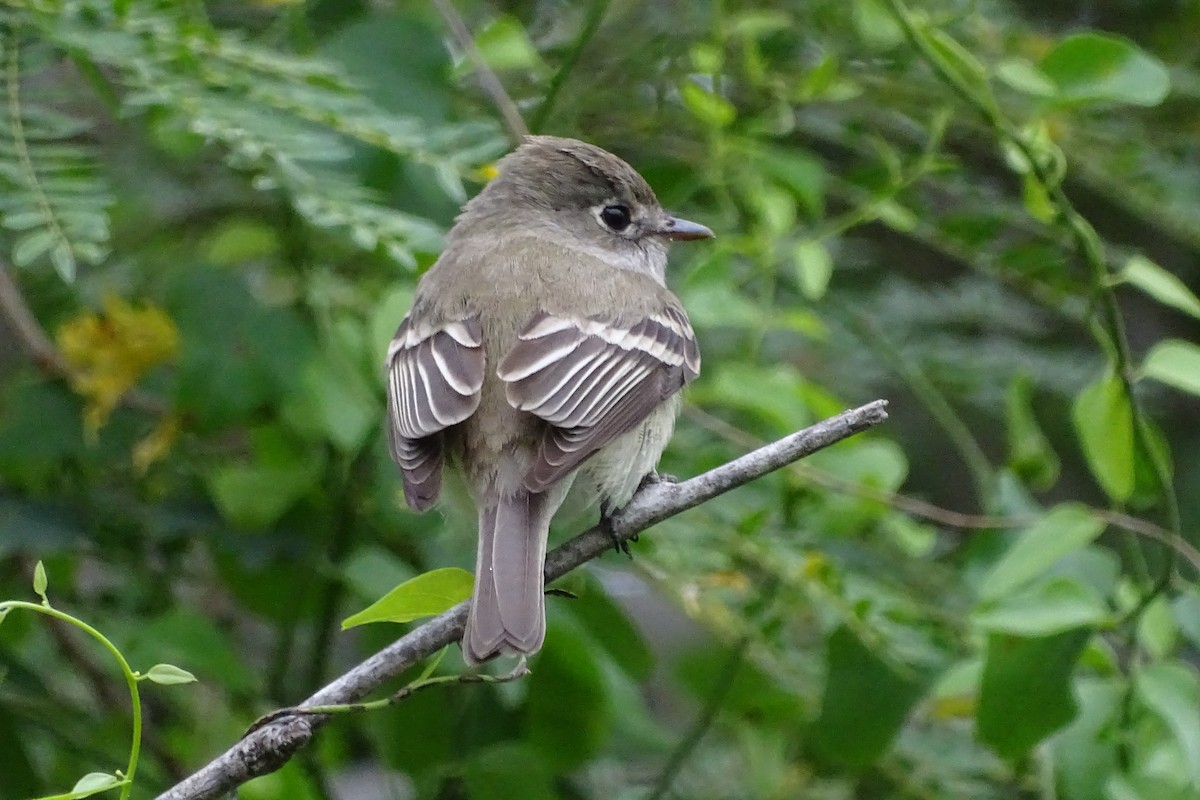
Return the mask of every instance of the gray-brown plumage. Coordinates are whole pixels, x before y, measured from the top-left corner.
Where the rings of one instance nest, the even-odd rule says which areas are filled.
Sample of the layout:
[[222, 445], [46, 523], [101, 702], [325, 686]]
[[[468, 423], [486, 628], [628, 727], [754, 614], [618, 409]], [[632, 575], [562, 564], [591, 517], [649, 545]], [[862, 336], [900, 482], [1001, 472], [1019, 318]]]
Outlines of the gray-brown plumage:
[[437, 501], [446, 462], [463, 472], [478, 510], [479, 537], [475, 588], [463, 642], [464, 657], [473, 664], [503, 652], [532, 653], [541, 647], [545, 632], [543, 569], [549, 522], [577, 478], [611, 508], [626, 504], [643, 478], [653, 470], [672, 432], [681, 387], [698, 375], [701, 360], [687, 315], [663, 281], [669, 240], [711, 237], [709, 229], [668, 215], [644, 180], [627, 163], [591, 144], [553, 137], [528, 137], [524, 144], [498, 164], [499, 175], [465, 206], [448, 236], [445, 252], [419, 283], [412, 308], [400, 326], [387, 354], [389, 441], [393, 457], [401, 469], [406, 500], [417, 511]]

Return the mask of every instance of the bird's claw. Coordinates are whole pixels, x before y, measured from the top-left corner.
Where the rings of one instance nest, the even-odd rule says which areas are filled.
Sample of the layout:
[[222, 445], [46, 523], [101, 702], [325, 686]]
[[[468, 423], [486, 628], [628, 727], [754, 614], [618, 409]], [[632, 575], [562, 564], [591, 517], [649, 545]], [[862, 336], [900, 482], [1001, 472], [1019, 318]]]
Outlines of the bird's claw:
[[616, 552], [632, 559], [632, 554], [629, 542], [636, 542], [638, 538], [637, 533], [625, 540], [617, 535], [613, 523], [613, 516], [616, 512], [607, 500], [602, 500], [600, 504], [600, 519], [599, 524], [605, 531], [612, 541]]

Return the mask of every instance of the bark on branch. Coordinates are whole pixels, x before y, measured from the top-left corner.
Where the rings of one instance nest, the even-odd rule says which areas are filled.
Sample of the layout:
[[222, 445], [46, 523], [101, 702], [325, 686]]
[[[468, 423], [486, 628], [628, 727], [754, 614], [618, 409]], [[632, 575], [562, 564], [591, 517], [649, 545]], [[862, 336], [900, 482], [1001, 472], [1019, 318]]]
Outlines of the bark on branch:
[[[843, 413], [753, 451], [697, 477], [678, 483], [657, 483], [644, 487], [612, 521], [613, 534], [596, 526], [548, 553], [545, 570], [548, 583], [613, 548], [613, 535], [624, 542], [653, 525], [886, 420], [886, 401], [880, 400]], [[306, 745], [325, 721], [323, 717], [303, 715], [283, 718], [255, 730], [188, 778], [158, 796], [158, 800], [207, 800], [218, 798], [251, 779], [278, 769]], [[343, 704], [361, 700], [384, 683], [444, 647], [460, 640], [468, 608], [464, 603], [424, 623], [313, 694], [301, 706]]]

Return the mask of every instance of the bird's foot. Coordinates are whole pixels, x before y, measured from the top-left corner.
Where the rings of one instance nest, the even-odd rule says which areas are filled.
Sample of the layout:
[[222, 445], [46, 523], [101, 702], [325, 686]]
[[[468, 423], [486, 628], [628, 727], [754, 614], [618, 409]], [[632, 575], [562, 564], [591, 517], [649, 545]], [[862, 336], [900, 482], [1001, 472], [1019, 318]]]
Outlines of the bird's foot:
[[652, 485], [663, 483], [670, 484], [675, 484], [679, 482], [678, 478], [672, 475], [655, 471], [652, 471], [644, 476], [638, 486], [635, 495], [639, 492]]
[[598, 524], [608, 535], [612, 541], [616, 552], [632, 559], [632, 554], [629, 542], [636, 542], [638, 538], [637, 533], [625, 540], [618, 535], [613, 524], [613, 516], [620, 509], [613, 509], [608, 500], [601, 500], [600, 505], [600, 519]]

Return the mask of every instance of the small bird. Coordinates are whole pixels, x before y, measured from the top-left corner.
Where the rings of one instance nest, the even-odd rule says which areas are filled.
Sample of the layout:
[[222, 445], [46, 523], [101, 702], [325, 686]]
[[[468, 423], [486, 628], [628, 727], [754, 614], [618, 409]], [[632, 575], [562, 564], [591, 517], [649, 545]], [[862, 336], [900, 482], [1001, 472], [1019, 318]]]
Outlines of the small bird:
[[404, 497], [413, 510], [424, 511], [438, 499], [446, 463], [463, 475], [478, 512], [478, 547], [475, 585], [462, 645], [465, 660], [473, 665], [503, 653], [531, 654], [539, 650], [545, 637], [544, 564], [550, 520], [577, 479], [605, 510], [622, 507], [654, 469], [672, 433], [682, 387], [699, 375], [700, 356], [691, 325], [678, 299], [664, 286], [669, 242], [712, 237], [711, 229], [664, 212], [648, 183], [624, 161], [597, 146], [566, 138], [531, 136], [497, 164], [498, 175], [466, 204], [446, 238], [446, 250], [418, 284], [412, 306], [389, 345], [386, 364], [390, 452], [402, 472]]

